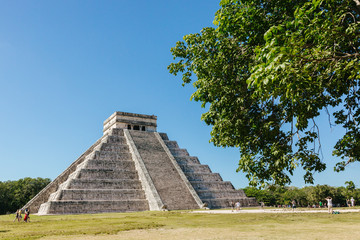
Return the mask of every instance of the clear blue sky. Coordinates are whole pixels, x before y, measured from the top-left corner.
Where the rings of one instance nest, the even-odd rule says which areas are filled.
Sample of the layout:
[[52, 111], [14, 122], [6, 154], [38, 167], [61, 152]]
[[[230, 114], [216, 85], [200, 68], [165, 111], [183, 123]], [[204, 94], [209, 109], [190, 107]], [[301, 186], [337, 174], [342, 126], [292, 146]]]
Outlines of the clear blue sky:
[[[203, 27], [212, 26], [215, 11], [219, 8], [219, 1], [212, 0], [152, 1], [109, 1], [80, 0], [50, 1], [24, 1], [12, 0], [3, 2], [0, 10], [0, 162], [0, 181], [13, 180], [26, 177], [48, 177], [53, 179], [63, 171], [102, 135], [102, 122], [115, 111], [158, 115], [158, 132], [167, 132], [170, 139], [178, 141], [180, 147], [188, 149], [191, 155], [198, 156], [201, 162], [210, 166], [213, 172], [219, 172], [224, 180], [230, 180], [237, 188], [249, 185], [244, 173], [235, 173], [239, 156], [238, 150], [229, 148], [217, 148], [208, 142], [211, 128], [202, 123], [199, 116], [204, 112], [199, 103], [189, 101], [191, 93], [195, 90], [191, 86], [181, 87], [181, 78], [170, 75], [167, 70], [167, 65], [173, 60], [169, 49], [186, 34], [199, 32]], [[317, 184], [327, 184], [340, 187], [347, 179], [359, 184], [359, 165], [355, 164], [342, 174], [332, 172], [335, 159], [331, 157], [331, 148], [341, 133], [341, 129], [329, 129], [326, 116], [319, 122], [324, 130], [322, 134], [324, 156], [328, 166], [328, 171], [315, 175]], [[292, 185], [300, 187], [304, 185], [301, 171], [296, 171]]]

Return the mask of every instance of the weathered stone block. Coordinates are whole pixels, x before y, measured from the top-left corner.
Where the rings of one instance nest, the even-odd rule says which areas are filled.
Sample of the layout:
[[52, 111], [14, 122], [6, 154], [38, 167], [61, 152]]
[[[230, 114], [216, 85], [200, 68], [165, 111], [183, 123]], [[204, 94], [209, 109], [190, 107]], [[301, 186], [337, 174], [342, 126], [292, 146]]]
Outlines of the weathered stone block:
[[170, 150], [169, 148], [170, 152], [174, 155], [172, 156], [178, 157], [189, 156], [189, 154], [186, 149], [171, 148]]
[[79, 176], [78, 175], [79, 179], [138, 179], [137, 174], [135, 171], [120, 170], [106, 169], [81, 169]]
[[197, 181], [190, 181], [190, 182], [193, 186], [195, 190], [218, 190], [225, 189], [234, 190], [234, 189], [231, 183], [226, 181], [221, 181], [223, 182], [217, 181], [213, 182]]
[[109, 135], [113, 135], [124, 136], [124, 134], [123, 129], [118, 128], [114, 128], [112, 129], [111, 130], [111, 134]]
[[201, 199], [211, 199], [224, 198], [235, 199], [240, 198], [244, 198], [246, 197], [245, 193], [241, 190], [228, 190], [223, 189], [219, 190], [198, 190], [197, 192], [199, 195]]
[[107, 200], [105, 201], [113, 200], [117, 200], [121, 199], [132, 200], [145, 199], [145, 197], [144, 192], [140, 189], [67, 189], [62, 191], [60, 200], [98, 200], [96, 201], [103, 200]]
[[102, 160], [116, 160], [120, 161], [124, 160], [127, 161], [132, 160], [132, 156], [131, 156], [130, 152], [123, 152], [121, 153], [109, 151], [96, 151], [95, 150], [93, 159]]
[[198, 173], [200, 172], [194, 173], [190, 172], [186, 172], [185, 174], [188, 178], [189, 181], [205, 181], [209, 182], [222, 181], [222, 180], [221, 176], [217, 173]]
[[211, 171], [208, 165], [192, 164], [189, 164], [185, 165], [179, 165], [184, 172], [185, 173], [211, 173]]
[[176, 141], [174, 141], [164, 140], [164, 141], [166, 145], [169, 149], [174, 148], [179, 148], [179, 147]]
[[124, 144], [108, 143], [103, 143], [101, 147], [101, 151], [110, 151], [123, 153], [122, 152], [128, 153], [129, 151], [129, 150], [128, 146]]
[[126, 140], [124, 136], [113, 135], [109, 135], [111, 136], [108, 136], [107, 143], [117, 143], [126, 145], [126, 143], [127, 145]]
[[144, 211], [148, 210], [148, 205], [146, 200], [133, 200], [111, 201], [86, 201], [78, 200], [80, 201], [73, 200], [69, 201], [52, 201], [45, 204], [49, 205], [47, 214], [71, 214], [92, 213], [115, 212], [125, 212]]
[[125, 181], [124, 180], [104, 179], [75, 179], [70, 182], [69, 189], [142, 189], [140, 180], [129, 179]]
[[178, 163], [178, 164], [182, 165], [193, 164], [200, 164], [200, 163], [197, 157], [189, 156], [174, 156], [174, 157]]
[[126, 169], [131, 171], [135, 171], [135, 169], [134, 162], [130, 160], [118, 161], [120, 160], [89, 160], [87, 163], [86, 168], [89, 169], [116, 169], [114, 170]]

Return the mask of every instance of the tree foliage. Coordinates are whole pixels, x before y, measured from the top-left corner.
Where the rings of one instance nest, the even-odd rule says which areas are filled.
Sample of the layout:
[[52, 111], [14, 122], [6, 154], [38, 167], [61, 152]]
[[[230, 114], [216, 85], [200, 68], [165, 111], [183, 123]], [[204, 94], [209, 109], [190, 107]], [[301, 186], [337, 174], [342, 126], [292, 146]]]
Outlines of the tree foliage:
[[298, 206], [306, 207], [308, 206], [319, 205], [320, 200], [322, 203], [326, 202], [325, 198], [329, 196], [333, 197], [333, 204], [341, 206], [346, 206], [346, 200], [353, 196], [357, 204], [360, 200], [360, 189], [353, 189], [350, 195], [348, 190], [344, 187], [333, 187], [326, 185], [320, 185], [304, 187], [302, 188], [293, 187], [273, 186], [267, 187], [263, 189], [259, 189], [254, 187], [247, 187], [243, 189], [245, 193], [248, 197], [255, 197], [258, 202], [264, 202], [267, 206], [290, 205], [293, 199], [295, 200]]
[[14, 212], [18, 209], [22, 207], [46, 186], [50, 183], [50, 178], [31, 178], [27, 177], [27, 178], [16, 180], [18, 181], [10, 181], [0, 182], [0, 214], [4, 214], [10, 212]]
[[[313, 173], [325, 170], [326, 166], [320, 156], [320, 138], [316, 118], [324, 110], [335, 119], [335, 123], [345, 128], [346, 132], [338, 141], [332, 154], [344, 159], [336, 165], [336, 171], [344, 170], [347, 164], [360, 160], [360, 131], [359, 127], [360, 115], [359, 103], [360, 37], [360, 2], [356, 0], [297, 0], [293, 1], [275, 0], [222, 0], [220, 4], [221, 8], [216, 12], [214, 23], [217, 28], [205, 27], [201, 32], [184, 36], [184, 41], [180, 41], [170, 50], [177, 61], [168, 66], [169, 72], [175, 75], [182, 74], [183, 85], [193, 82], [196, 89], [191, 98], [202, 103], [203, 108], [209, 103], [209, 110], [201, 116], [203, 121], [213, 127], [211, 133], [211, 141], [217, 146], [239, 147], [240, 157], [238, 171], [245, 172], [251, 184], [264, 186], [268, 183], [284, 185], [291, 182], [290, 178], [296, 167], [302, 167], [305, 171], [304, 179], [306, 183], [314, 183]], [[331, 113], [328, 109], [341, 109]], [[197, 77], [193, 80], [193, 73]]]

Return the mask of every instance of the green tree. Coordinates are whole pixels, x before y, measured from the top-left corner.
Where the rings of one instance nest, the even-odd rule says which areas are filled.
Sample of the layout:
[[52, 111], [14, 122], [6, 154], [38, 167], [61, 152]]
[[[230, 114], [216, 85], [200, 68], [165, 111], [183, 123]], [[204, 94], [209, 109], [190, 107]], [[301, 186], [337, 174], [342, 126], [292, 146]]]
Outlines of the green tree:
[[347, 190], [351, 191], [355, 190], [356, 187], [353, 181], [347, 181], [345, 182], [346, 188]]
[[4, 214], [10, 212], [14, 212], [18, 209], [22, 207], [30, 200], [47, 185], [51, 182], [49, 178], [31, 178], [27, 177], [27, 178], [16, 180], [18, 181], [10, 181], [0, 182], [0, 214]]
[[298, 206], [307, 206], [308, 203], [305, 192], [301, 189], [294, 187], [288, 187], [287, 189], [286, 187], [286, 192], [284, 192], [282, 196], [284, 204], [291, 204], [292, 200], [295, 200]]
[[335, 188], [327, 185], [317, 185], [315, 186], [305, 187], [304, 191], [306, 192], [306, 198], [308, 202], [308, 204], [313, 205], [313, 204], [317, 205], [320, 201], [325, 202], [326, 202], [325, 198], [327, 198], [329, 196], [333, 198], [333, 202], [334, 204], [338, 202], [338, 200], [337, 196], [338, 196], [335, 191]]
[[[290, 178], [296, 167], [302, 167], [305, 171], [304, 179], [306, 183], [314, 183], [313, 173], [322, 171], [327, 167], [318, 154], [321, 148], [316, 118], [323, 109], [335, 119], [335, 123], [345, 128], [346, 132], [338, 141], [334, 148], [333, 154], [343, 159], [335, 167], [336, 171], [344, 170], [348, 164], [360, 160], [360, 111], [359, 106], [360, 94], [359, 89], [360, 51], [360, 2], [356, 0], [297, 0], [293, 1], [277, 0], [222, 0], [214, 21], [216, 28], [209, 27], [202, 29], [200, 33], [186, 35], [171, 51], [177, 61], [168, 66], [169, 72], [175, 75], [182, 74], [183, 85], [193, 82], [196, 89], [191, 98], [202, 103], [203, 108], [209, 103], [209, 110], [201, 116], [207, 125], [212, 125], [211, 140], [216, 146], [239, 147], [240, 157], [238, 171], [245, 172], [250, 184], [264, 186], [268, 183], [284, 185], [291, 182]], [[192, 74], [196, 74], [196, 80], [192, 81]], [[342, 109], [332, 113], [330, 109]]]
[[356, 187], [353, 181], [346, 181], [345, 184], [346, 185], [344, 189], [343, 190], [343, 194], [347, 199], [351, 199], [349, 198], [353, 197], [355, 190]]
[[269, 189], [260, 189], [253, 187], [245, 187], [247, 188], [243, 189], [245, 193], [248, 197], [255, 197], [258, 202], [265, 202], [263, 203], [267, 206], [271, 206], [279, 204], [277, 201], [276, 197], [273, 192], [269, 191]]

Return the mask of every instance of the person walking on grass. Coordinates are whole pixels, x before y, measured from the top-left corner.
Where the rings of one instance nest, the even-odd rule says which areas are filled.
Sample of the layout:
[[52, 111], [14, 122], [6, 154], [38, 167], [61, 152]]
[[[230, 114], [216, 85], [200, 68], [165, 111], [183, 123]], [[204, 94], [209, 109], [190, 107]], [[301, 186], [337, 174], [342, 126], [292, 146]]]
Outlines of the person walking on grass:
[[291, 203], [292, 203], [292, 211], [295, 211], [296, 206], [296, 202], [294, 198]]
[[235, 207], [235, 203], [232, 201], [231, 200], [230, 205], [232, 212], [233, 212]]
[[16, 220], [20, 221], [19, 218], [19, 210], [17, 210], [15, 214], [15, 218], [13, 222], [17, 221]]
[[238, 201], [235, 203], [236, 211], [238, 211], [242, 208], [241, 207], [240, 201]]
[[328, 212], [329, 214], [332, 213], [333, 208], [331, 207], [333, 207], [332, 204], [332, 199], [329, 195], [327, 198], [324, 198], [327, 200]]
[[29, 217], [30, 213], [30, 210], [29, 209], [25, 209], [24, 223], [25, 222], [30, 222], [30, 215]]
[[23, 209], [19, 209], [19, 214], [18, 221], [20, 222], [22, 218], [22, 214], [21, 216]]

